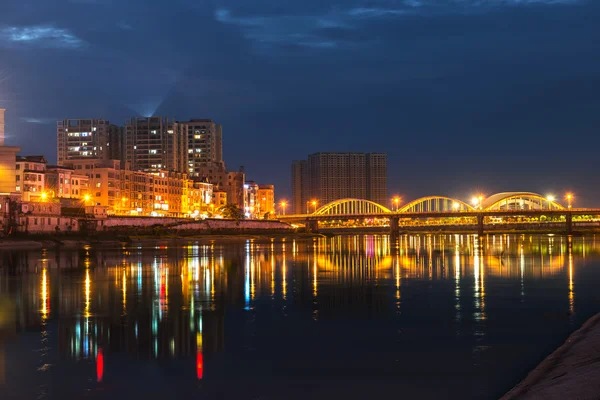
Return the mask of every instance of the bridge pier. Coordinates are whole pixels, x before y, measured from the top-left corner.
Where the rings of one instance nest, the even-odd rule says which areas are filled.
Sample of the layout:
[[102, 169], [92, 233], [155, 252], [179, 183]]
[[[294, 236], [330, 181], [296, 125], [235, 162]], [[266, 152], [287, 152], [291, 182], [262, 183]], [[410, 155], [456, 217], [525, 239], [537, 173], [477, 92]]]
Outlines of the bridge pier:
[[396, 242], [399, 236], [399, 217], [393, 216], [391, 217], [390, 218], [390, 240], [393, 244], [394, 243]]
[[484, 232], [484, 216], [482, 213], [478, 213], [477, 216], [477, 231], [479, 236], [483, 236]]
[[318, 228], [318, 222], [317, 220], [313, 220], [307, 219], [305, 224], [306, 230], [309, 233], [318, 233], [319, 229]]
[[571, 235], [572, 233], [572, 215], [571, 211], [568, 211], [565, 216], [566, 226], [566, 231], [567, 235]]

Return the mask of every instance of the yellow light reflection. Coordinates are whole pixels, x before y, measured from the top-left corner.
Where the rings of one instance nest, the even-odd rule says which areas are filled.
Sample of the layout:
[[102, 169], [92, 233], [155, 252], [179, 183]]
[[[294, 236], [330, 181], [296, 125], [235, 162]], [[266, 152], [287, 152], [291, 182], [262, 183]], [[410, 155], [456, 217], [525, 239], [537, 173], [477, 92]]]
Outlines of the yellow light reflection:
[[47, 318], [49, 310], [48, 292], [48, 288], [47, 269], [43, 267], [42, 274], [42, 319], [44, 322]]
[[123, 310], [123, 314], [126, 314], [127, 310], [127, 287], [126, 272], [124, 268], [122, 276], [122, 293], [123, 297], [122, 300]]
[[86, 269], [86, 276], [84, 285], [85, 291], [85, 304], [84, 315], [85, 319], [90, 317], [91, 299], [91, 281], [90, 276], [89, 269]]
[[574, 311], [574, 306], [573, 275], [573, 262], [572, 249], [573, 248], [569, 247], [568, 258], [569, 280], [569, 310], [572, 315]]

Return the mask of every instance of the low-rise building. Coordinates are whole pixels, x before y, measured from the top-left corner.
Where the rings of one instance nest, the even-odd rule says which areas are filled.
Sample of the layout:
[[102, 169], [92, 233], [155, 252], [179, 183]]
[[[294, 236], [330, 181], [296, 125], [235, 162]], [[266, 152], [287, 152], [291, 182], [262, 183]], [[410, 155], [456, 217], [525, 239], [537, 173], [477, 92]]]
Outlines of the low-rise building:
[[46, 198], [47, 194], [44, 192], [45, 184], [45, 174], [47, 161], [44, 156], [17, 156], [16, 161], [16, 173], [15, 192], [22, 194], [23, 201], [40, 201]]
[[258, 194], [258, 214], [262, 219], [267, 213], [271, 214], [275, 214], [275, 200], [274, 185], [259, 185]]
[[49, 197], [55, 197], [67, 199], [82, 199], [88, 194], [89, 178], [87, 175], [76, 173], [72, 167], [56, 166], [47, 166], [45, 176], [45, 191]]

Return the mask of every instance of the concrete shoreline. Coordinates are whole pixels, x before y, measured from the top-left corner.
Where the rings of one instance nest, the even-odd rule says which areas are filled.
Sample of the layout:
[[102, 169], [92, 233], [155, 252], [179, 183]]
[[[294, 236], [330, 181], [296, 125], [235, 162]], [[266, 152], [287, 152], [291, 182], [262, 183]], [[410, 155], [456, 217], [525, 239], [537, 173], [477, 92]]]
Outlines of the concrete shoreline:
[[63, 237], [51, 237], [47, 236], [38, 238], [34, 237], [28, 238], [8, 238], [0, 239], [0, 252], [7, 251], [25, 251], [45, 249], [55, 249], [73, 250], [81, 248], [85, 246], [120, 246], [124, 244], [131, 244], [154, 245], [167, 243], [171, 244], [180, 242], [209, 241], [219, 240], [220, 241], [235, 241], [251, 239], [258, 240], [266, 240], [274, 238], [284, 238], [299, 239], [306, 238], [323, 237], [323, 235], [298, 232], [266, 232], [259, 232], [219, 233], [210, 234], [188, 235], [142, 236], [134, 236], [122, 237], [113, 235], [112, 237], [85, 237], [81, 236]]
[[582, 327], [569, 336], [565, 343], [557, 349], [528, 374], [526, 378], [503, 396], [500, 400], [527, 399], [600, 399], [600, 313], [587, 320]]

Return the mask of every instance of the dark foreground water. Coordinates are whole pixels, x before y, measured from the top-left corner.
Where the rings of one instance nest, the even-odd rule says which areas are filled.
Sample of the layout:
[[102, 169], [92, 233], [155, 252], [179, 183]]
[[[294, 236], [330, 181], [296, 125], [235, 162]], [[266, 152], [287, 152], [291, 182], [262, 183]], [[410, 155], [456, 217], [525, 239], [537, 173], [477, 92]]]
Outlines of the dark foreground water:
[[557, 236], [501, 235], [478, 239], [474, 236], [422, 236], [402, 237], [399, 247], [391, 250], [386, 236], [349, 236], [323, 239], [189, 242], [66, 251], [0, 253], [0, 399], [235, 399], [400, 398], [496, 398], [508, 390], [600, 307], [600, 245], [594, 237], [571, 239]]

